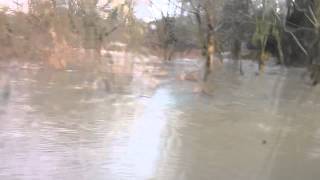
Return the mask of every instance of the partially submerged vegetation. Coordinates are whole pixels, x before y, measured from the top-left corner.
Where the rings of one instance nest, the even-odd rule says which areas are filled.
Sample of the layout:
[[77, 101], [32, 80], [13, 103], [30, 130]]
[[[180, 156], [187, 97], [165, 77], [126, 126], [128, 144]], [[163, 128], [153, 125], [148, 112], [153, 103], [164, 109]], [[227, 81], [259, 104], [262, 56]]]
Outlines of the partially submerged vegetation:
[[[289, 66], [296, 65], [309, 67], [311, 79], [315, 85], [319, 80], [318, 74], [320, 39], [320, 2], [313, 0], [274, 0], [270, 1], [262, 0], [168, 0], [166, 10], [159, 8], [160, 16], [150, 21], [143, 21], [135, 16], [135, 7], [139, 1], [126, 0], [91, 1], [79, 0], [62, 1], [49, 0], [29, 0], [27, 5], [16, 3], [17, 8], [2, 7], [0, 11], [0, 59], [6, 60], [15, 59], [47, 61], [56, 68], [63, 68], [76, 61], [90, 59], [100, 62], [111, 57], [109, 51], [113, 50], [137, 53], [141, 55], [153, 54], [167, 61], [175, 59], [185, 52], [195, 52], [204, 59], [206, 67], [205, 74], [209, 74], [212, 67], [212, 62], [216, 59], [223, 59], [223, 52], [231, 51], [233, 60], [239, 60], [240, 66], [240, 73], [244, 74], [241, 64], [242, 59], [251, 58], [258, 61], [259, 72], [263, 71], [264, 65], [270, 54], [276, 58], [276, 64]], [[244, 54], [245, 49], [252, 51], [250, 56]], [[155, 2], [150, 1], [150, 6], [154, 6]]]

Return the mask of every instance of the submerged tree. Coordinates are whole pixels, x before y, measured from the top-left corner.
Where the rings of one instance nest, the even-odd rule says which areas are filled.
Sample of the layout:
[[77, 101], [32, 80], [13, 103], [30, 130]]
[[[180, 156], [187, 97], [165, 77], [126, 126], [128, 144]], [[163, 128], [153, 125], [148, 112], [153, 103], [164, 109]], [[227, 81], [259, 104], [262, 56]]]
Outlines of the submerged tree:
[[224, 0], [183, 0], [184, 4], [183, 10], [186, 11], [187, 15], [191, 17], [195, 22], [197, 28], [199, 41], [202, 52], [202, 56], [205, 58], [206, 74], [203, 79], [206, 79], [210, 72], [212, 66], [213, 56], [221, 51], [220, 46], [219, 37], [217, 34], [217, 30], [219, 29], [222, 12], [222, 8], [224, 4]]
[[244, 74], [242, 67], [242, 57], [240, 57], [241, 53], [242, 45], [245, 42], [250, 42], [254, 29], [254, 19], [252, 9], [252, 2], [249, 0], [226, 0], [225, 4], [223, 7], [223, 14], [221, 22], [221, 27], [218, 31], [223, 40], [223, 46], [231, 51], [232, 58], [239, 61], [240, 74]]

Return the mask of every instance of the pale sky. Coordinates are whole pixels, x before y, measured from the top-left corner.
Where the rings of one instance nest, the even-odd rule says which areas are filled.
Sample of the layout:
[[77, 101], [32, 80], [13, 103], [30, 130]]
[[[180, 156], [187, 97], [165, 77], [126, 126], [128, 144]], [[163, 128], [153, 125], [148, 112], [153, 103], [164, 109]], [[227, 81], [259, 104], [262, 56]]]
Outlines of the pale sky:
[[[136, 1], [135, 14], [138, 18], [147, 21], [153, 20], [155, 18], [160, 18], [161, 16], [161, 10], [164, 14], [165, 13], [168, 11], [168, 1], [166, 0], [134, 0]], [[22, 4], [24, 6], [19, 10], [24, 10], [24, 12], [27, 8], [27, 6], [26, 4], [27, 0], [0, 0], [0, 5], [3, 5], [8, 6], [12, 9], [16, 9], [17, 7], [17, 5], [13, 2], [18, 2]]]
[[[135, 8], [135, 13], [137, 17], [146, 21], [154, 20], [154, 18], [159, 18], [161, 17], [161, 13], [162, 11], [165, 15], [170, 8], [168, 5], [168, 1], [166, 0], [152, 0], [152, 2], [151, 3], [146, 0], [140, 0], [140, 2], [137, 2], [137, 6]], [[171, 13], [170, 10], [169, 12]]]

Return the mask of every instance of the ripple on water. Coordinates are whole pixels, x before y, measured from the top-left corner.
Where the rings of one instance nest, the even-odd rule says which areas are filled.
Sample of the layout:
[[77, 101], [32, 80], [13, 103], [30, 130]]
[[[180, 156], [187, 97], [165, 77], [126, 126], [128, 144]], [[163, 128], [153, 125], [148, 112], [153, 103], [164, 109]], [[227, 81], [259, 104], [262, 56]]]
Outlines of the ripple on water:
[[[6, 163], [0, 163], [0, 179], [106, 179], [166, 179], [170, 180], [181, 179], [235, 179], [240, 180], [255, 179], [266, 160], [270, 162], [269, 153], [275, 153], [276, 157], [272, 165], [279, 169], [280, 175], [288, 173], [294, 174], [294, 171], [283, 171], [284, 165], [299, 164], [303, 161], [318, 161], [320, 157], [320, 132], [318, 125], [319, 90], [315, 89], [311, 90], [299, 84], [297, 75], [290, 76], [286, 73], [275, 73], [255, 76], [251, 72], [242, 77], [226, 68], [214, 74], [207, 85], [212, 89], [212, 96], [197, 95], [191, 91], [196, 82], [176, 81], [171, 78], [167, 85], [150, 87], [150, 83], [158, 84], [151, 79], [140, 80], [143, 76], [135, 77], [134, 82], [127, 78], [114, 80], [115, 85], [111, 92], [101, 92], [88, 87], [96, 75], [91, 75], [87, 78], [79, 71], [56, 72], [56, 74], [40, 71], [36, 74], [28, 74], [28, 72], [17, 72], [17, 77], [12, 78], [13, 89], [12, 98], [7, 108], [2, 108], [3, 113], [0, 117], [0, 161]], [[183, 62], [174, 68], [181, 68], [181, 65], [197, 69], [194, 62]], [[159, 73], [161, 68], [153, 68], [152, 73]], [[269, 146], [269, 142], [280, 143], [274, 147]], [[296, 150], [296, 145], [307, 144], [300, 147], [301, 151]], [[264, 140], [268, 140], [268, 145], [263, 145]], [[280, 131], [281, 138], [277, 142], [277, 138]], [[313, 166], [314, 170], [318, 171], [318, 166]], [[20, 76], [26, 76], [23, 80]], [[149, 94], [144, 96], [139, 94]]]

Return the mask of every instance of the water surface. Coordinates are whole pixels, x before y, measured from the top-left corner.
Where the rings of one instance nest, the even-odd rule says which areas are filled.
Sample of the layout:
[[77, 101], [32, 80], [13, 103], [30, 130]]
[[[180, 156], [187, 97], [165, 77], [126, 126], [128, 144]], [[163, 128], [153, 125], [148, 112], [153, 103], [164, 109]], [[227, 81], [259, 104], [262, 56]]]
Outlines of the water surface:
[[[269, 67], [263, 75], [255, 76], [256, 64], [246, 63], [245, 76], [240, 76], [236, 64], [228, 63], [218, 67], [211, 75], [207, 83], [192, 81], [183, 81], [178, 78], [181, 71], [197, 69], [194, 62], [186, 61], [171, 64], [132, 65], [125, 73], [116, 69], [102, 75], [89, 71], [72, 69], [66, 70], [53, 70], [49, 68], [29, 68], [25, 69], [2, 67], [2, 76], [7, 75], [11, 90], [9, 98], [0, 103], [0, 180], [33, 179], [73, 179], [118, 180], [122, 179], [197, 180], [213, 179], [226, 180], [312, 180], [320, 178], [320, 110], [319, 87], [312, 88], [301, 76], [303, 70], [292, 68]], [[200, 87], [206, 89], [206, 93], [194, 90]]]

